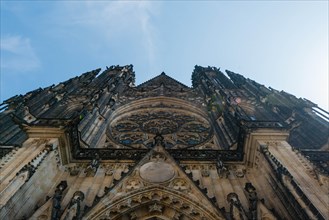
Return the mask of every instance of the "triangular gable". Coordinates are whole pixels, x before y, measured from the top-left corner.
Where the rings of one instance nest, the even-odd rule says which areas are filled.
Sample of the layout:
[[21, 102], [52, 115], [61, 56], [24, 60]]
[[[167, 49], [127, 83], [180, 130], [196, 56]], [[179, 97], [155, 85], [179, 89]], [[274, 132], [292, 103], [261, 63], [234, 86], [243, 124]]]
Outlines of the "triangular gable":
[[189, 219], [224, 219], [218, 208], [206, 197], [174, 160], [165, 150], [159, 142], [135, 167], [130, 174], [124, 178], [110, 190], [109, 194], [101, 199], [84, 217], [84, 219], [141, 219], [153, 217], [162, 217], [166, 219], [186, 219], [182, 217], [184, 216]]
[[166, 86], [167, 87], [173, 87], [189, 89], [189, 87], [185, 85], [170, 77], [163, 72], [161, 74], [139, 85], [138, 84], [138, 88], [154, 87], [158, 87], [162, 85]]

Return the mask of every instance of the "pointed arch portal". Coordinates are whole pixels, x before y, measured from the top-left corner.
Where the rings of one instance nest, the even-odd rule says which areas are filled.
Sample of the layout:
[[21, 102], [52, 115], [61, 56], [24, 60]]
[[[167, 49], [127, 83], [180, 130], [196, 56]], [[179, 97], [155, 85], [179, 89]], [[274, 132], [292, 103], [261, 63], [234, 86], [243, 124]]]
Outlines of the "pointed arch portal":
[[107, 202], [101, 203], [96, 206], [86, 215], [84, 219], [100, 220], [130, 219], [142, 220], [159, 219], [165, 220], [178, 219], [186, 219], [198, 220], [200, 219], [219, 220], [224, 218], [217, 208], [216, 208], [209, 202], [201, 201], [197, 198], [195, 196], [158, 185], [147, 187], [141, 190], [136, 190], [126, 194], [111, 203], [107, 199]]

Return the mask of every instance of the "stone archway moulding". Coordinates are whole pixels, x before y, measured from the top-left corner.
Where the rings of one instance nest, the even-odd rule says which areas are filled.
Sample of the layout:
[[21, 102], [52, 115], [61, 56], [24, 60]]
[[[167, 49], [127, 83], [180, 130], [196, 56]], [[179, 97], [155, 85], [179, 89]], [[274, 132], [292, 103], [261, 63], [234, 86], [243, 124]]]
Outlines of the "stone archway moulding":
[[128, 215], [133, 219], [146, 219], [150, 217], [143, 213], [145, 218], [140, 218], [141, 216], [135, 216], [134, 211], [146, 206], [157, 206], [160, 208], [149, 208], [148, 211], [151, 215], [155, 215], [162, 216], [163, 209], [168, 207], [174, 211], [173, 216], [163, 216], [165, 217], [174, 219], [175, 216], [185, 216], [189, 219], [201, 220], [202, 219], [216, 220], [225, 219], [216, 207], [213, 206], [209, 201], [205, 200], [205, 197], [199, 198], [194, 194], [184, 193], [159, 185], [155, 185], [146, 187], [141, 190], [136, 190], [120, 196], [112, 201], [109, 197], [105, 198], [88, 213], [87, 213], [83, 219], [99, 220], [112, 219], [120, 219], [123, 215]]

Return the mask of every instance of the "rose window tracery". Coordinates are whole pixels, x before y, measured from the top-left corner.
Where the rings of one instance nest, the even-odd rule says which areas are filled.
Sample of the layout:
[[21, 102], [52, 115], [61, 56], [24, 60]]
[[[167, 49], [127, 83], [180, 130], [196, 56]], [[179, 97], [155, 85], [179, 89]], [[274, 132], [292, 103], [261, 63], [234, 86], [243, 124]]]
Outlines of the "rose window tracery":
[[164, 119], [161, 118], [157, 119], [150, 120], [144, 123], [143, 124], [142, 126], [143, 130], [149, 133], [156, 134], [161, 134], [163, 135], [172, 133], [176, 132], [178, 128], [178, 124], [174, 121], [168, 119]]
[[213, 135], [213, 133], [209, 121], [201, 115], [181, 110], [166, 108], [148, 108], [129, 112], [128, 112], [117, 117], [112, 120], [108, 127], [107, 134], [109, 138], [118, 143], [127, 147], [138, 148], [149, 148], [153, 146], [154, 139], [155, 135], [160, 134], [164, 137], [165, 148], [182, 148], [193, 147], [204, 143], [210, 139]]

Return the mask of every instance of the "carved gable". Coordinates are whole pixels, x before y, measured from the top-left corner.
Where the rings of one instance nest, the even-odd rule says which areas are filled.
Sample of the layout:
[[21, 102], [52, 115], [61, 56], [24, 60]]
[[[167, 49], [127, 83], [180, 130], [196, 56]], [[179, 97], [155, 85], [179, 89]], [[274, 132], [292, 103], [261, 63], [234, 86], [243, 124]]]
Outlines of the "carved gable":
[[158, 143], [135, 167], [132, 171], [115, 186], [85, 215], [85, 219], [145, 219], [155, 217], [170, 219], [224, 219], [220, 211], [200, 190], [188, 176], [176, 163], [170, 155], [166, 152], [161, 143]]

